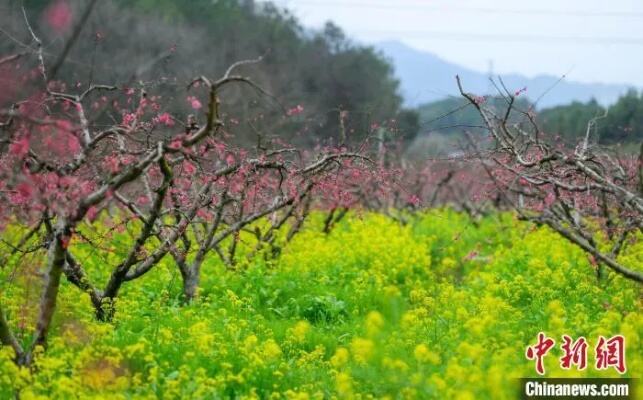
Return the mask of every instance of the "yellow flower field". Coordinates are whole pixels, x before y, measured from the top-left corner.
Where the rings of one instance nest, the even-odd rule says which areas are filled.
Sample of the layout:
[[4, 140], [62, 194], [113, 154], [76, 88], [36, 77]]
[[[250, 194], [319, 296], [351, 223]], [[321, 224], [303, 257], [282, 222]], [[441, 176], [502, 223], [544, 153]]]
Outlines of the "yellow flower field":
[[[64, 281], [48, 349], [37, 357], [33, 373], [14, 365], [10, 348], [0, 349], [0, 398], [47, 399], [515, 399], [519, 377], [536, 377], [534, 362], [525, 358], [525, 347], [534, 343], [540, 330], [556, 340], [557, 346], [545, 359], [546, 377], [620, 376], [613, 368], [599, 372], [593, 366], [593, 350], [597, 337], [622, 334], [626, 339], [628, 377], [640, 377], [643, 366], [641, 287], [612, 273], [599, 282], [586, 255], [548, 230], [519, 222], [509, 213], [485, 217], [476, 227], [467, 216], [448, 210], [436, 210], [417, 215], [406, 226], [379, 214], [351, 214], [327, 236], [319, 228], [323, 215], [315, 215], [304, 230], [274, 259], [257, 255], [231, 272], [214, 257], [205, 261], [198, 301], [188, 305], [181, 304], [180, 274], [168, 256], [158, 270], [125, 287], [115, 306], [117, 310], [113, 323], [96, 322], [88, 297]], [[19, 265], [10, 259], [1, 271], [0, 299], [20, 340], [29, 341], [38, 293], [38, 257], [24, 258]], [[590, 346], [587, 370], [579, 371], [559, 368], [560, 344], [562, 334], [587, 337]], [[99, 276], [109, 269], [109, 259], [82, 252], [82, 245], [73, 243], [89, 273]], [[643, 242], [639, 240], [625, 249], [622, 258], [630, 265], [643, 266]]]

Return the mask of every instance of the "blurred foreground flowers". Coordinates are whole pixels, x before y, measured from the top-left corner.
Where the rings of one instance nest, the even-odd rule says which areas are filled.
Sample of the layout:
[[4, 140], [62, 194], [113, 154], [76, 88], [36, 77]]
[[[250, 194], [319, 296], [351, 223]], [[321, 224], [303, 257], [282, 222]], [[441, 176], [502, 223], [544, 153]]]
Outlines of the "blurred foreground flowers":
[[[236, 271], [228, 271], [215, 257], [205, 262], [199, 300], [187, 306], [181, 305], [178, 272], [167, 257], [157, 272], [124, 289], [113, 324], [95, 322], [89, 300], [65, 281], [48, 351], [37, 358], [35, 374], [14, 365], [10, 348], [0, 349], [0, 398], [11, 398], [17, 389], [21, 399], [198, 399], [202, 398], [277, 399], [421, 399], [440, 398], [515, 399], [513, 378], [534, 376], [533, 364], [524, 358], [524, 349], [540, 330], [560, 341], [561, 335], [593, 337], [623, 334], [627, 340], [628, 374], [635, 377], [643, 368], [641, 289], [634, 283], [613, 275], [598, 283], [586, 255], [551, 232], [515, 221], [511, 215], [498, 214], [486, 218], [476, 227], [463, 215], [447, 210], [427, 212], [405, 227], [377, 214], [351, 215], [327, 236], [314, 227], [321, 214], [274, 261], [258, 256]], [[29, 291], [29, 273], [22, 274], [10, 266], [2, 270], [2, 297], [15, 325], [30, 319], [37, 291]], [[614, 370], [560, 370], [556, 349], [545, 361], [547, 376], [617, 376]], [[622, 255], [633, 265], [643, 265], [643, 244], [639, 240]], [[93, 260], [96, 275], [101, 273], [101, 260]], [[30, 329], [17, 325], [18, 334]]]

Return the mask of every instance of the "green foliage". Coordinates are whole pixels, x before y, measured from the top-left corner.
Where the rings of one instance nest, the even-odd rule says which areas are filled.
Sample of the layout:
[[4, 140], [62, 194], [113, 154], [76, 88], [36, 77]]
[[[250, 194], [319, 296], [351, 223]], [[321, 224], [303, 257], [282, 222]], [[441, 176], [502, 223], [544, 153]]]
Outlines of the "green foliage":
[[[609, 107], [607, 117], [596, 120], [596, 126], [591, 132], [591, 138], [605, 144], [626, 143], [639, 143], [643, 138], [643, 94], [631, 89], [627, 94], [619, 98], [615, 104]], [[539, 117], [543, 124], [544, 129], [547, 133], [559, 135], [564, 138], [575, 141], [585, 136], [589, 122], [594, 118], [604, 115], [606, 109], [593, 100], [586, 103], [575, 102], [570, 105], [551, 108], [540, 112]]]
[[[422, 132], [435, 132], [450, 135], [458, 135], [465, 131], [482, 134], [486, 132], [483, 121], [478, 112], [466, 99], [458, 97], [450, 98], [426, 104], [419, 107], [420, 121]], [[507, 105], [506, 99], [499, 97], [491, 97], [486, 100], [486, 104], [494, 110], [499, 116], [503, 116]], [[523, 98], [518, 98], [514, 104], [514, 108], [524, 112], [529, 110], [531, 105], [528, 101]], [[510, 120], [520, 120], [524, 118], [519, 112], [515, 112], [510, 116]]]
[[603, 113], [604, 109], [595, 101], [593, 100], [587, 103], [575, 102], [569, 105], [546, 109], [539, 113], [539, 120], [541, 121], [543, 129], [550, 135], [558, 135], [568, 140], [576, 140], [585, 135], [589, 121]]
[[[200, 299], [187, 307], [180, 304], [180, 275], [168, 256], [154, 272], [125, 288], [116, 305], [118, 311], [112, 324], [95, 322], [88, 298], [68, 283], [63, 284], [48, 351], [37, 359], [34, 375], [13, 365], [9, 348], [0, 350], [0, 398], [10, 398], [14, 389], [21, 389], [21, 399], [238, 398], [322, 399], [327, 398], [413, 398], [516, 399], [512, 379], [535, 375], [533, 362], [526, 360], [523, 353], [541, 330], [560, 342], [560, 335], [585, 336], [593, 347], [598, 335], [611, 336], [620, 332], [626, 337], [629, 377], [643, 369], [641, 287], [612, 273], [599, 283], [585, 254], [547, 229], [537, 229], [506, 214], [490, 215], [474, 226], [467, 216], [448, 210], [428, 211], [404, 227], [380, 214], [348, 215], [328, 236], [319, 231], [323, 215], [313, 215], [311, 223], [274, 261], [256, 257], [235, 271], [228, 270], [213, 256], [205, 261]], [[20, 340], [26, 341], [35, 308], [38, 259], [10, 259], [2, 271], [1, 299]], [[613, 377], [616, 371], [596, 371], [591, 363], [584, 372], [560, 370], [558, 348], [544, 359], [548, 377], [592, 376]], [[108, 268], [109, 263], [71, 244], [91, 274]], [[626, 246], [621, 260], [631, 265], [643, 265], [643, 243], [639, 240]], [[11, 226], [4, 238], [14, 241], [20, 233]], [[112, 250], [120, 251], [117, 237]]]

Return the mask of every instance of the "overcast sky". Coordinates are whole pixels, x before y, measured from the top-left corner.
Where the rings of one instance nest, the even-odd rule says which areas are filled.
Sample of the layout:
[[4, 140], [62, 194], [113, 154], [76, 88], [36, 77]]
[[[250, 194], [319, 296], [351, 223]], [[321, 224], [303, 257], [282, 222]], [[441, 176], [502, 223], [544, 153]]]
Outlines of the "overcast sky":
[[385, 40], [398, 40], [418, 49], [430, 51], [443, 58], [480, 71], [488, 71], [492, 60], [494, 73], [518, 72], [530, 76], [541, 74], [568, 75], [569, 80], [588, 82], [626, 83], [643, 87], [643, 0], [389, 0], [275, 0], [276, 4], [291, 9], [306, 27], [320, 27], [328, 20], [333, 20], [352, 37], [363, 43], [374, 43]]

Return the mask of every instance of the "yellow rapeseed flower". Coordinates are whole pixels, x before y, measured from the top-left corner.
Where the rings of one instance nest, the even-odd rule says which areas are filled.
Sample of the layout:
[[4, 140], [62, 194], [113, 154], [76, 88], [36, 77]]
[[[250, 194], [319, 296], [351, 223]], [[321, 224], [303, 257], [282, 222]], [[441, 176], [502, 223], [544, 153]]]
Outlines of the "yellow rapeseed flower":
[[295, 325], [291, 330], [291, 335], [295, 342], [301, 343], [305, 341], [307, 335], [311, 328], [311, 324], [307, 321], [303, 320], [296, 323]]
[[272, 360], [276, 359], [280, 357], [282, 353], [281, 349], [277, 343], [272, 339], [269, 339], [263, 343], [262, 347], [262, 351], [264, 355], [265, 355], [267, 359]]
[[331, 364], [336, 368], [339, 368], [345, 365], [349, 361], [350, 355], [349, 351], [346, 348], [342, 347], [338, 347], [333, 355], [330, 360]]
[[378, 334], [384, 325], [384, 318], [379, 312], [375, 311], [371, 311], [366, 318], [366, 331], [368, 336], [374, 336]]
[[354, 338], [351, 342], [351, 352], [356, 362], [361, 363], [365, 363], [371, 358], [375, 346], [372, 340], [361, 338]]

